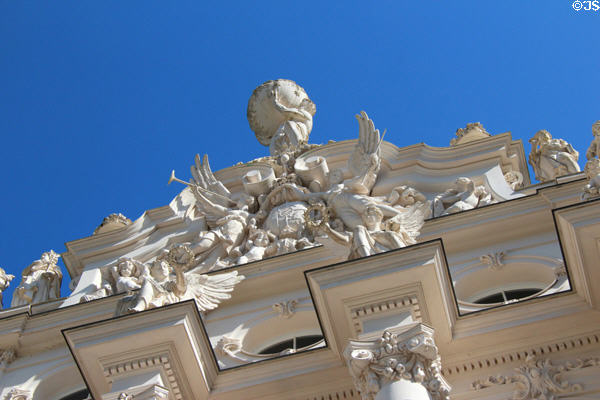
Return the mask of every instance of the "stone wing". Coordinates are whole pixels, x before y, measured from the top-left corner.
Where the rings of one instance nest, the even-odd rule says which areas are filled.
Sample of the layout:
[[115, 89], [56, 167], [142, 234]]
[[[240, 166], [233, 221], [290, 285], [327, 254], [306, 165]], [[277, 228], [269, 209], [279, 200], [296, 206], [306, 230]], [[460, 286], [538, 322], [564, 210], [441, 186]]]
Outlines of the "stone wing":
[[190, 299], [194, 299], [200, 311], [211, 310], [217, 308], [221, 301], [231, 298], [231, 293], [237, 284], [243, 280], [245, 276], [239, 275], [237, 271], [213, 275], [201, 274], [191, 271], [185, 274], [187, 285], [187, 289], [185, 294], [183, 300]]
[[373, 121], [369, 118], [366, 112], [361, 111], [360, 115], [356, 115], [359, 125], [359, 136], [353, 152], [348, 160], [348, 168], [351, 172], [353, 176], [362, 176], [368, 172], [378, 173], [380, 165], [380, 143], [381, 139], [379, 130], [375, 128]]

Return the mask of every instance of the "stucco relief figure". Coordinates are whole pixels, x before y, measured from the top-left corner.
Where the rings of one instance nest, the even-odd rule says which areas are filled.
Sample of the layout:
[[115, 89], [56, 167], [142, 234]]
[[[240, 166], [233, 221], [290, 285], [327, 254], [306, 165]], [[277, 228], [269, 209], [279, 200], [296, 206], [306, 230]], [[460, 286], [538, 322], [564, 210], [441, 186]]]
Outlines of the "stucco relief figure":
[[433, 216], [437, 217], [475, 208], [492, 203], [492, 197], [483, 186], [475, 186], [474, 182], [470, 179], [465, 177], [460, 177], [455, 182], [453, 187], [436, 196], [433, 201]]
[[302, 87], [290, 80], [279, 79], [265, 82], [254, 90], [248, 104], [247, 115], [250, 126], [260, 143], [269, 147], [272, 156], [279, 156], [287, 153], [292, 154], [306, 144], [313, 125], [313, 117], [316, 111], [316, 106], [310, 99]]
[[529, 158], [529, 162], [532, 166], [537, 180], [543, 182], [551, 180], [563, 175], [579, 172], [580, 168], [577, 162], [580, 154], [568, 143], [562, 139], [553, 139], [550, 133], [545, 130], [539, 130], [530, 141], [532, 148]]
[[190, 186], [197, 201], [197, 207], [203, 212], [210, 230], [203, 233], [197, 242], [191, 245], [192, 250], [197, 257], [196, 263], [204, 266], [207, 271], [228, 266], [225, 259], [236, 254], [232, 251], [242, 245], [246, 235], [248, 222], [253, 217], [260, 223], [265, 216], [253, 214], [256, 204], [256, 198], [243, 192], [234, 196], [222, 183], [215, 178], [210, 168], [207, 156], [205, 156], [201, 164], [197, 156], [196, 167], [192, 167], [192, 173], [194, 177], [194, 184]]
[[582, 200], [588, 200], [595, 197], [600, 196], [600, 121], [596, 121], [592, 126], [592, 130], [594, 137], [586, 153], [586, 157], [588, 160], [585, 165], [584, 170], [589, 183], [585, 186], [581, 196]]
[[333, 186], [326, 192], [307, 195], [310, 199], [317, 196], [324, 200], [335, 217], [343, 223], [343, 232], [332, 228], [324, 221], [322, 229], [329, 237], [341, 244], [346, 243], [350, 248], [349, 258], [363, 257], [416, 243], [416, 238], [429, 212], [424, 196], [416, 191], [403, 187], [395, 188], [386, 200], [370, 196], [370, 192], [376, 181], [380, 166], [380, 149], [381, 139], [378, 131], [365, 112], [357, 116], [359, 124], [359, 137], [353, 153], [348, 161], [348, 170], [352, 173], [352, 177], [339, 183], [332, 179]]
[[11, 306], [13, 307], [30, 304], [33, 304], [59, 298], [60, 296], [60, 288], [62, 280], [62, 273], [57, 263], [60, 256], [51, 250], [51, 251], [43, 253], [39, 260], [35, 261], [22, 272], [22, 279], [20, 285], [14, 290]]
[[241, 254], [237, 261], [237, 264], [243, 264], [260, 260], [270, 255], [274, 255], [276, 253], [276, 249], [272, 242], [276, 240], [275, 236], [266, 230], [257, 228], [255, 219], [252, 220], [249, 226], [248, 238], [242, 247], [243, 254]]
[[172, 249], [159, 255], [149, 268], [149, 273], [145, 275], [140, 290], [134, 295], [125, 299], [116, 313], [133, 312], [138, 312], [190, 299], [194, 299], [200, 311], [207, 311], [217, 308], [220, 302], [231, 297], [230, 293], [238, 283], [245, 279], [235, 271], [222, 274], [210, 275], [200, 274], [196, 270], [186, 271], [192, 264], [194, 256], [190, 248], [185, 245], [177, 245]]
[[600, 120], [595, 122], [592, 126], [592, 132], [594, 137], [586, 153], [586, 157], [588, 160], [594, 158], [600, 158]]
[[584, 188], [581, 196], [582, 200], [588, 200], [600, 196], [600, 159], [596, 158], [591, 158], [593, 159], [588, 160], [585, 166], [584, 170], [588, 179], [588, 182]]
[[2, 307], [2, 295], [3, 291], [7, 289], [10, 283], [14, 277], [14, 275], [9, 274], [8, 275], [4, 269], [0, 268], [0, 310]]
[[111, 268], [112, 275], [115, 281], [116, 292], [121, 293], [140, 289], [147, 274], [147, 267], [142, 263], [134, 259], [125, 257], [118, 260], [117, 265]]
[[[414, 243], [430, 207], [424, 196], [413, 189], [404, 186], [395, 188], [387, 198], [370, 196], [381, 166], [381, 148], [382, 136], [364, 111], [357, 118], [359, 125], [359, 137], [347, 163], [347, 174], [337, 168], [330, 173], [323, 157], [309, 157], [305, 160], [301, 158], [290, 164], [288, 158], [298, 154], [286, 153], [271, 161], [287, 167], [279, 169], [278, 176], [266, 185], [260, 195], [248, 190], [249, 186], [244, 184], [244, 192], [232, 194], [212, 173], [206, 155], [201, 163], [198, 156], [192, 170], [193, 179], [191, 183], [179, 180], [172, 174], [171, 181], [176, 180], [189, 186], [196, 199], [196, 207], [206, 221], [209, 230], [203, 232], [189, 245], [195, 257], [192, 266], [199, 272], [213, 271], [241, 263], [256, 261], [270, 256], [288, 253], [316, 245], [314, 233], [331, 235], [338, 243], [345, 242], [340, 236], [316, 229], [308, 229], [305, 215], [315, 202], [321, 202], [332, 212], [336, 232], [346, 235], [345, 243], [351, 253], [357, 256], [369, 255]], [[267, 115], [253, 114], [264, 125], [269, 124]], [[373, 213], [381, 214], [378, 222], [366, 222], [374, 218]], [[262, 179], [262, 174], [246, 174], [258, 179]], [[319, 184], [310, 186], [317, 179]]]

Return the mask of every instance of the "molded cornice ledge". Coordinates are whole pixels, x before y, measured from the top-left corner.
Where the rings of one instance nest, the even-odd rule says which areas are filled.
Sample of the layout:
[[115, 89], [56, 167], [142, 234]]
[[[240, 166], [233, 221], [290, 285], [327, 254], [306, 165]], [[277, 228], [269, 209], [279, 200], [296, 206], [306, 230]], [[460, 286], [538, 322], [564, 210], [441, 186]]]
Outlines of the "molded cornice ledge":
[[348, 367], [353, 378], [357, 389], [361, 394], [363, 400], [383, 400], [400, 398], [444, 400], [448, 400], [450, 387], [441, 374], [441, 362], [433, 337], [433, 330], [421, 323], [408, 330], [398, 334], [386, 330], [380, 339], [369, 341], [350, 341], [344, 352]]
[[206, 398], [217, 374], [217, 367], [207, 335], [202, 326], [200, 316], [193, 300], [64, 330], [63, 335], [72, 354], [94, 399], [109, 398], [115, 392], [133, 394], [138, 398], [139, 389], [148, 390], [148, 377], [161, 377], [160, 381], [150, 383], [154, 386], [158, 385], [169, 392], [169, 399], [181, 400]]
[[441, 240], [427, 242], [368, 257], [311, 270], [305, 272], [308, 283], [327, 343], [341, 358], [348, 339], [370, 340], [381, 336], [384, 330], [394, 328], [407, 329], [418, 323], [424, 323], [434, 328], [439, 346], [444, 347], [451, 342], [453, 329], [457, 316], [457, 309]]

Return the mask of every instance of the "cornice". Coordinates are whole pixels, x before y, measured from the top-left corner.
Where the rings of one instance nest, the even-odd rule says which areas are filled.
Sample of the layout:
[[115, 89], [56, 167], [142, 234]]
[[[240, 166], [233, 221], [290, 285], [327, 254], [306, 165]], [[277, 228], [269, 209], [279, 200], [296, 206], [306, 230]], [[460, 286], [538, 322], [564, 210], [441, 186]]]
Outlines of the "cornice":
[[582, 351], [593, 348], [597, 349], [600, 344], [600, 331], [578, 335], [542, 343], [531, 346], [527, 346], [510, 349], [505, 349], [500, 352], [489, 353], [482, 356], [469, 357], [469, 359], [462, 362], [454, 363], [444, 360], [442, 371], [443, 375], [451, 379], [455, 376], [462, 374], [468, 374], [509, 364], [524, 362], [528, 356], [545, 356], [576, 351]]

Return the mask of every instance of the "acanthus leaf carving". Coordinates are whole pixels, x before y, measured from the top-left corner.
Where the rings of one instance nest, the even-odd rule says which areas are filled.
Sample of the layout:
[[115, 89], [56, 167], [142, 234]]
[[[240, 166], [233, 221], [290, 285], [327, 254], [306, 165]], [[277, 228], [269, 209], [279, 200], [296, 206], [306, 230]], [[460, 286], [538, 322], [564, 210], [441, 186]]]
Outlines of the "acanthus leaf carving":
[[276, 303], [272, 305], [272, 309], [277, 312], [279, 317], [287, 319], [291, 318], [296, 312], [296, 307], [299, 302], [298, 300], [287, 300], [287, 301]]
[[488, 133], [480, 122], [476, 122], [474, 123], [467, 123], [466, 127], [457, 129], [456, 134], [456, 138], [453, 138], [450, 142], [450, 146], [456, 146], [460, 144], [468, 143], [473, 141], [487, 138], [492, 135]]
[[94, 230], [93, 235], [98, 235], [96, 234], [108, 232], [122, 228], [132, 224], [131, 220], [120, 213], [112, 213], [103, 219], [100, 225]]
[[433, 400], [449, 400], [450, 387], [441, 374], [441, 362], [433, 338], [433, 331], [429, 328], [419, 325], [400, 335], [385, 331], [379, 340], [370, 342], [351, 341], [344, 353], [348, 366], [356, 387], [364, 400], [373, 400], [382, 386], [403, 379], [421, 384], [429, 393]]
[[516, 387], [511, 400], [531, 400], [535, 399], [546, 400], [555, 400], [562, 394], [579, 392], [583, 390], [583, 385], [579, 384], [574, 384], [564, 380], [562, 374], [567, 371], [600, 366], [600, 358], [577, 359], [573, 362], [566, 361], [557, 365], [553, 364], [551, 360], [539, 358], [531, 354], [527, 356], [524, 364], [514, 369], [515, 373], [509, 376], [500, 375], [487, 377], [476, 381], [472, 383], [473, 390], [480, 390], [495, 385], [515, 384]]
[[488, 265], [489, 269], [496, 271], [501, 269], [503, 265], [503, 259], [506, 254], [505, 250], [492, 253], [480, 256], [480, 261], [485, 264]]

